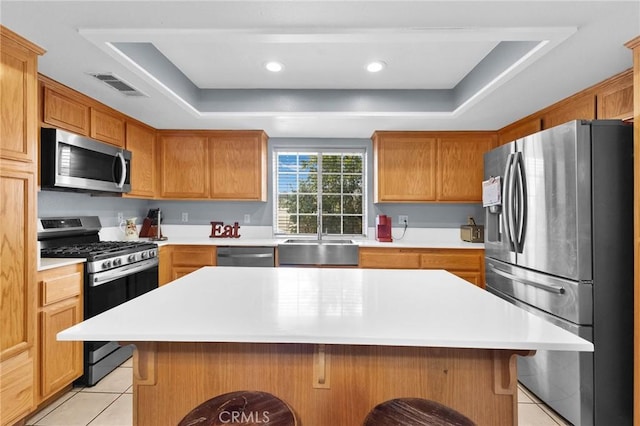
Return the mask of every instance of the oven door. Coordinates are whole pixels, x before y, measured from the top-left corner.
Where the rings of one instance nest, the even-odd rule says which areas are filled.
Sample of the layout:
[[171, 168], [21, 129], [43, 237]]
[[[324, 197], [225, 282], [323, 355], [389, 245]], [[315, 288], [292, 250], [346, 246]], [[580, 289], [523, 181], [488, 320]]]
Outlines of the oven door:
[[[158, 259], [154, 258], [120, 268], [101, 272], [87, 274], [87, 285], [85, 289], [84, 306], [85, 319], [95, 316], [141, 295], [158, 287]], [[99, 341], [90, 341], [84, 343], [84, 376], [78, 382], [88, 386], [92, 386], [131, 356], [133, 350], [132, 346], [122, 347], [117, 342]]]
[[158, 287], [158, 258], [154, 258], [111, 270], [89, 273], [87, 281], [88, 285], [85, 291], [85, 319], [97, 315]]

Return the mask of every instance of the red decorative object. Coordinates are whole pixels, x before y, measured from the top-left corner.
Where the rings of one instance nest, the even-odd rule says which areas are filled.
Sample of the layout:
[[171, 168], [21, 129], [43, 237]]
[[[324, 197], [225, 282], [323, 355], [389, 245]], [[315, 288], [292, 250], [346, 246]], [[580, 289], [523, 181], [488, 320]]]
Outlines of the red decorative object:
[[234, 222], [234, 225], [226, 225], [225, 226], [223, 222], [214, 221], [210, 222], [212, 227], [210, 238], [239, 238], [240, 236], [239, 231], [240, 227], [238, 222]]
[[376, 240], [382, 242], [392, 242], [392, 235], [391, 231], [392, 227], [392, 217], [385, 215], [378, 215], [376, 218]]

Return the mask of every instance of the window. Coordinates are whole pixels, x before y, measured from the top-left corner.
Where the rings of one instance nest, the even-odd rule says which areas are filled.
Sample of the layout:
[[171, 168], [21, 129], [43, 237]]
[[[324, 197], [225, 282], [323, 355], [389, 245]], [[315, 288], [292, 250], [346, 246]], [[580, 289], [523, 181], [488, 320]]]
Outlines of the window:
[[317, 234], [320, 228], [324, 234], [353, 235], [361, 235], [365, 233], [366, 220], [365, 213], [366, 200], [365, 179], [364, 171], [365, 157], [364, 150], [332, 150], [297, 151], [276, 149], [274, 153], [275, 203], [275, 234]]

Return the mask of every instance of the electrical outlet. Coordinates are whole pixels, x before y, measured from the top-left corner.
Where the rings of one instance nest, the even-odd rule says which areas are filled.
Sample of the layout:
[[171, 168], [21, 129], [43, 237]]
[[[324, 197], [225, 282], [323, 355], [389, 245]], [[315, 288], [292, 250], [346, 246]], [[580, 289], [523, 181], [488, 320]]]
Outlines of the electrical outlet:
[[401, 225], [408, 225], [408, 215], [399, 215], [398, 218], [398, 223]]
[[244, 224], [249, 224], [251, 220], [251, 218], [250, 214], [244, 214]]
[[123, 212], [118, 212], [117, 214], [117, 218], [118, 224], [119, 224], [124, 221], [124, 216]]
[[182, 212], [182, 222], [188, 222], [189, 218], [188, 216], [188, 212]]

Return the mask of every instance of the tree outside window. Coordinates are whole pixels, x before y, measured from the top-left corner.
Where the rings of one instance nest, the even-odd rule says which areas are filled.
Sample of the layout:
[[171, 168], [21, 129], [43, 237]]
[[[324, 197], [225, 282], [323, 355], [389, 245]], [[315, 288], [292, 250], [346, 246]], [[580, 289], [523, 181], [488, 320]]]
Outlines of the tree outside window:
[[276, 234], [317, 234], [320, 225], [323, 233], [338, 235], [359, 235], [364, 234], [365, 212], [364, 150], [342, 152], [333, 150], [325, 152], [320, 151], [306, 152], [276, 151], [274, 154], [276, 158]]

